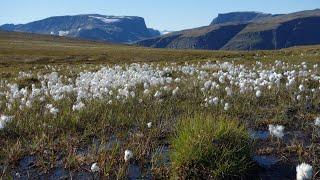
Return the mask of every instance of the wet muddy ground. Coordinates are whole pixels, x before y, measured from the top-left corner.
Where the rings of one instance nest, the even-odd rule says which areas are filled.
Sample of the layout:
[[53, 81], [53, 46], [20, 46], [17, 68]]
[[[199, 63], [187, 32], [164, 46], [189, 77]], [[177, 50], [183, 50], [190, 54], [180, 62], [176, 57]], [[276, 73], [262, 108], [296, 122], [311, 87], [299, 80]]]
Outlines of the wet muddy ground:
[[[22, 159], [19, 162], [16, 169], [12, 171], [12, 176], [16, 179], [69, 179], [100, 179], [100, 173], [91, 173], [89, 165], [83, 166], [77, 171], [69, 171], [57, 162], [57, 167], [52, 169], [46, 173], [39, 170], [36, 166], [36, 162], [37, 158], [34, 156], [27, 156]], [[276, 154], [271, 154], [255, 153], [251, 156], [254, 163], [255, 163], [257, 168], [246, 177], [241, 179], [253, 179], [272, 180], [295, 179], [296, 174], [294, 165], [290, 163], [291, 159], [280, 157]], [[153, 168], [168, 167], [170, 166], [170, 160], [169, 153], [171, 148], [167, 145], [157, 147], [150, 158], [154, 162], [143, 166], [135, 161], [129, 163], [126, 172], [128, 179], [154, 179], [152, 171]], [[268, 148], [268, 142], [273, 141], [268, 131], [249, 129], [250, 136], [253, 142], [258, 142], [263, 145], [263, 148]], [[303, 133], [294, 131], [290, 132], [287, 132], [282, 143], [289, 144], [299, 141], [306, 146], [311, 144], [307, 137]], [[115, 146], [121, 144], [121, 142], [116, 136], [112, 136], [106, 144], [102, 145], [100, 141], [94, 138], [92, 141], [98, 149], [110, 149]], [[77, 153], [84, 155], [89, 151], [85, 149], [79, 149]], [[3, 171], [4, 167], [0, 167]]]

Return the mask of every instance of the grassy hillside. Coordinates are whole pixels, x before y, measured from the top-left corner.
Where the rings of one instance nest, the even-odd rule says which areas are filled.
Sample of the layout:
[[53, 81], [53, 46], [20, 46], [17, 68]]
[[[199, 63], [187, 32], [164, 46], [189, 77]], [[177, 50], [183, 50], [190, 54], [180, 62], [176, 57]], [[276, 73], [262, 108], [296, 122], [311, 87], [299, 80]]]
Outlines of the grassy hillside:
[[16, 62], [20, 63], [25, 62], [58, 62], [68, 59], [68, 63], [85, 61], [88, 62], [108, 62], [108, 63], [144, 61], [176, 61], [188, 59], [202, 59], [209, 58], [221, 55], [223, 53], [217, 53], [206, 51], [189, 51], [159, 50], [143, 48], [125, 45], [111, 44], [96, 42], [79, 40], [68, 38], [53, 36], [39, 35], [23, 33], [4, 32], [0, 30], [0, 49], [1, 63], [11, 63]]
[[194, 50], [183, 50], [157, 49], [138, 47], [126, 45], [112, 44], [97, 42], [80, 40], [62, 37], [21, 33], [8, 32], [0, 31], [0, 63], [3, 65], [16, 64], [51, 63], [79, 63], [83, 62], [88, 63], [108, 63], [131, 62], [165, 61], [167, 62], [174, 61], [176, 62], [188, 60], [188, 61], [206, 59], [211, 59], [222, 60], [226, 59], [233, 60], [253, 60], [258, 57], [266, 59], [288, 58], [293, 59], [302, 53], [306, 54], [308, 59], [312, 59], [318, 55], [317, 50], [320, 46], [305, 46], [301, 48], [291, 48], [278, 51], [253, 51], [249, 52], [243, 51], [216, 51]]

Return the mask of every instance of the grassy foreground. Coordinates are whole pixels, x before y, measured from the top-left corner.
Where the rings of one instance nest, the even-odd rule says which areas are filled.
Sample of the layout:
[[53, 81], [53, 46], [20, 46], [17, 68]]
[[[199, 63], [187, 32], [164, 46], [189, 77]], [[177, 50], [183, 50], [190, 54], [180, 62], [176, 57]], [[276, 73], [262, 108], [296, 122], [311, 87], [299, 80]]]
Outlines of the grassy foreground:
[[[310, 163], [315, 169], [314, 178], [319, 178], [317, 173], [320, 167], [319, 130], [313, 121], [319, 116], [320, 102], [319, 81], [314, 77], [319, 76], [318, 67], [313, 67], [320, 62], [319, 47], [304, 47], [276, 51], [238, 52], [206, 51], [183, 51], [148, 49], [129, 46], [112, 45], [53, 37], [0, 32], [0, 115], [12, 116], [12, 120], [8, 121], [0, 131], [0, 174], [3, 179], [20, 177], [37, 178], [41, 177], [48, 178], [59, 168], [67, 170], [67, 174], [76, 178], [79, 173], [87, 173], [89, 178], [96, 177], [114, 179], [123, 179], [128, 177], [155, 178], [163, 179], [201, 176], [214, 178], [238, 178], [246, 174], [250, 167], [257, 166], [248, 159], [254, 155], [273, 156], [279, 157], [281, 163], [296, 165], [302, 162]], [[249, 138], [249, 131], [267, 131], [269, 124], [279, 124], [285, 126], [285, 136], [282, 140], [271, 136], [263, 140]], [[268, 76], [273, 73], [285, 75], [279, 82], [267, 78], [258, 80], [264, 73]], [[285, 72], [292, 72], [296, 82], [288, 90]], [[132, 151], [134, 157], [127, 161], [123, 160], [126, 149]], [[244, 93], [239, 86], [241, 80], [247, 80], [248, 88]], [[93, 163], [97, 163], [100, 170], [93, 173], [90, 168]], [[72, 107], [81, 101], [85, 106], [76, 110]], [[271, 89], [263, 85], [263, 80], [271, 83]], [[282, 60], [283, 64], [279, 67], [274, 60]], [[232, 91], [231, 96], [225, 91], [228, 86]], [[88, 98], [78, 98], [82, 91]], [[263, 91], [260, 97], [255, 94], [257, 90]], [[32, 94], [37, 88], [41, 92]], [[304, 85], [303, 91], [298, 87]], [[255, 85], [255, 79], [260, 83]], [[206, 82], [211, 86], [206, 88]], [[71, 92], [65, 92], [71, 87]], [[54, 71], [58, 74], [57, 80]], [[218, 98], [218, 103], [213, 98]], [[299, 94], [301, 99], [297, 100]]]

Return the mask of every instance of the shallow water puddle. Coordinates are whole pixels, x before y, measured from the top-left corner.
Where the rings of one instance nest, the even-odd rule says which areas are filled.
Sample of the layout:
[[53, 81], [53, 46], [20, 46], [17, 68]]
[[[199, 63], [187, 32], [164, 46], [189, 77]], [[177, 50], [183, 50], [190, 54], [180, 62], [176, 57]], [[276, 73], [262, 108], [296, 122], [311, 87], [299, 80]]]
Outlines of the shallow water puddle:
[[74, 174], [72, 174], [72, 178], [78, 180], [92, 180], [96, 178], [96, 179], [100, 179], [97, 177], [97, 178], [93, 175], [91, 174], [93, 173], [85, 172], [78, 172]]
[[[287, 131], [289, 132], [285, 132], [285, 135], [282, 141], [287, 144], [292, 144], [296, 142], [300, 142], [298, 143], [305, 145], [303, 146], [307, 146], [311, 145], [311, 140], [306, 133], [304, 133], [300, 131]], [[270, 136], [271, 138], [269, 131], [248, 129], [248, 131], [251, 139], [254, 140], [267, 140]]]
[[49, 179], [68, 179], [66, 178], [70, 177], [70, 173], [65, 169], [61, 167], [57, 168], [53, 171], [53, 172]]
[[133, 180], [138, 179], [141, 175], [141, 168], [136, 164], [130, 164], [128, 168], [128, 173], [127, 175], [128, 179]]
[[249, 134], [251, 139], [256, 140], [264, 140], [268, 139], [270, 135], [269, 131], [265, 131], [259, 130], [258, 131], [251, 129], [249, 129]]
[[165, 145], [163, 146], [159, 146], [156, 150], [152, 155], [152, 160], [154, 168], [155, 167], [168, 166], [170, 163], [170, 158], [169, 154], [170, 150], [169, 146]]
[[281, 161], [277, 158], [271, 155], [272, 156], [259, 156], [257, 155], [253, 157], [253, 160], [262, 168], [256, 172], [248, 177], [248, 179], [270, 180], [284, 180], [295, 179], [295, 175], [296, 171], [295, 172], [295, 167], [291, 165], [281, 163]]
[[112, 149], [118, 145], [122, 144], [121, 143], [121, 141], [116, 137], [118, 136], [112, 135], [106, 144], [105, 147], [107, 150], [111, 150]]
[[36, 159], [36, 157], [34, 156], [27, 156], [23, 158], [22, 158], [19, 163], [20, 168], [24, 169], [28, 169], [35, 165]]
[[255, 179], [264, 180], [292, 180], [296, 178], [296, 174], [295, 167], [291, 166], [292, 165], [280, 164], [282, 165], [277, 165], [272, 168], [268, 169], [265, 169], [257, 173], [255, 177], [258, 177]]
[[254, 157], [253, 155], [253, 160], [261, 167], [266, 168], [270, 168], [275, 165], [280, 161], [279, 159], [273, 156], [259, 156], [255, 155]]

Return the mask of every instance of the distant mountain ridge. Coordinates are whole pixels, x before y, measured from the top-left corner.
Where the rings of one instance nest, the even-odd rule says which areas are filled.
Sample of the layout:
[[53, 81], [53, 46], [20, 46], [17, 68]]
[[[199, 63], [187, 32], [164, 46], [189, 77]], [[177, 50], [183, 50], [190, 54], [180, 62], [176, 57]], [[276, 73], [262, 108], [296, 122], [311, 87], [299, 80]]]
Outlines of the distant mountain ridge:
[[50, 17], [42, 20], [31, 22], [32, 23], [13, 25], [15, 24], [7, 24], [0, 26], [0, 29], [10, 31], [25, 32], [41, 34], [48, 34], [60, 36], [74, 37], [79, 38], [91, 40], [96, 40], [101, 41], [123, 43], [131, 43], [140, 40], [153, 37], [160, 35], [160, 32], [156, 30], [147, 27], [143, 18], [135, 16], [108, 16], [96, 14], [83, 14], [85, 15], [66, 16], [62, 16]]
[[225, 23], [246, 23], [261, 20], [274, 16], [272, 14], [268, 14], [259, 12], [253, 12], [247, 11], [249, 12], [235, 12], [220, 14], [214, 19], [213, 20], [210, 25], [213, 25]]
[[217, 18], [215, 18], [209, 26], [202, 27], [186, 30], [171, 33], [158, 37], [152, 38], [138, 42], [137, 45], [156, 48], [190, 49], [228, 50], [263, 50], [284, 48], [301, 45], [309, 45], [320, 44], [320, 10], [318, 9], [286, 14], [275, 15], [256, 12], [236, 12], [223, 14], [219, 14]]

